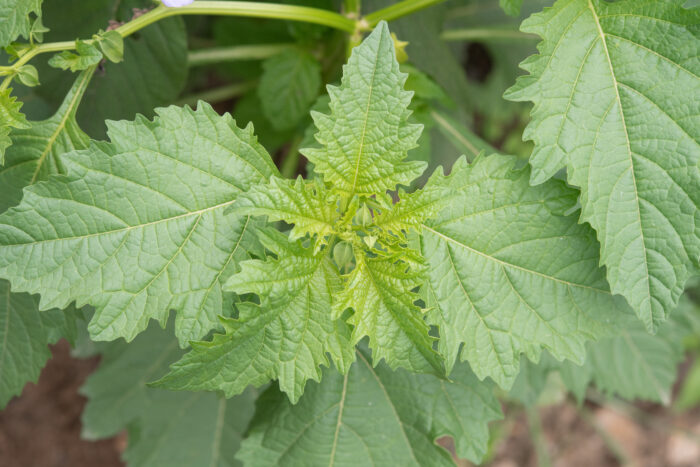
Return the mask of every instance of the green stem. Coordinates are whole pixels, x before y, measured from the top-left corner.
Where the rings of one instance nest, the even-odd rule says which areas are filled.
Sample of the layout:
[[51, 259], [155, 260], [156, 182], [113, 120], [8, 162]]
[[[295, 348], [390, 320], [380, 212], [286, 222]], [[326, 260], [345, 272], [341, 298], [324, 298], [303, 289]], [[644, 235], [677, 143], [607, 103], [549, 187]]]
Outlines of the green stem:
[[468, 28], [470, 29], [446, 30], [441, 34], [441, 38], [446, 41], [488, 40], [492, 39], [539, 40], [538, 36], [532, 34], [524, 33], [514, 29], [496, 28]]
[[290, 43], [288, 44], [275, 44], [245, 45], [225, 47], [212, 48], [190, 51], [188, 55], [188, 66], [193, 67], [229, 61], [246, 60], [256, 60], [265, 59], [291, 48], [295, 45]]
[[299, 147], [301, 143], [302, 137], [296, 137], [291, 143], [288, 151], [281, 165], [280, 171], [282, 178], [292, 178], [296, 175], [300, 157]]
[[[133, 19], [116, 29], [122, 36], [126, 37], [164, 18], [181, 15], [206, 15], [252, 17], [277, 19], [315, 23], [349, 32], [354, 32], [356, 28], [356, 21], [334, 12], [315, 8], [280, 4], [230, 1], [198, 1], [182, 7], [171, 8], [161, 5], [138, 17]], [[15, 70], [39, 54], [76, 49], [74, 40], [42, 44], [31, 48], [22, 55], [11, 67]], [[85, 42], [93, 43], [92, 39]]]
[[381, 20], [390, 21], [442, 2], [445, 0], [405, 0], [367, 15], [364, 18], [369, 27], [375, 27]]
[[8, 88], [11, 83], [13, 79], [14, 75], [10, 75], [5, 78], [0, 85], [0, 92], [4, 91]]
[[240, 83], [224, 86], [192, 95], [186, 96], [178, 100], [176, 104], [181, 106], [186, 105], [196, 105], [197, 102], [201, 100], [208, 102], [219, 102], [228, 100], [241, 95], [254, 88], [258, 84], [255, 82], [247, 82], [245, 83]]
[[542, 430], [541, 421], [537, 407], [527, 407], [526, 410], [527, 419], [531, 437], [535, 448], [539, 467], [551, 467], [551, 461]]

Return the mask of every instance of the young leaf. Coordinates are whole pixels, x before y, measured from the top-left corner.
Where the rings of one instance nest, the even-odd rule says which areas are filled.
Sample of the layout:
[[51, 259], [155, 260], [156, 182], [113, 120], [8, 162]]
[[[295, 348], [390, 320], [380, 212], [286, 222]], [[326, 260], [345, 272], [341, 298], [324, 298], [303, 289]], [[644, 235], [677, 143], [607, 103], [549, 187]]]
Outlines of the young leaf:
[[187, 467], [194, 465], [209, 465], [219, 467], [228, 467], [240, 465], [234, 458], [247, 425], [253, 414], [254, 391], [250, 390], [235, 398], [227, 400], [210, 393], [176, 393], [147, 387], [146, 383], [166, 372], [168, 363], [182, 354], [170, 329], [163, 331], [153, 324], [130, 344], [118, 340], [102, 346], [100, 367], [90, 376], [80, 392], [89, 399], [82, 415], [83, 435], [87, 440], [112, 437], [124, 429], [128, 429], [128, 444], [123, 456], [131, 467], [152, 466]]
[[413, 93], [402, 90], [407, 74], [400, 72], [395, 56], [393, 42], [386, 23], [382, 21], [360, 46], [355, 47], [348, 62], [343, 68], [343, 76], [340, 87], [328, 86], [331, 114], [311, 113], [318, 130], [316, 137], [322, 148], [306, 148], [301, 152], [313, 163], [315, 172], [323, 175], [325, 181], [351, 197], [355, 194], [371, 195], [393, 189], [398, 185], [407, 185], [422, 173], [427, 164], [417, 161], [405, 162], [407, 151], [415, 147], [422, 127], [406, 121], [411, 112], [407, 109]]
[[509, 388], [518, 372], [521, 352], [536, 360], [544, 347], [558, 359], [568, 358], [581, 364], [585, 356], [585, 342], [609, 332], [609, 325], [629, 310], [623, 300], [611, 294], [599, 263], [598, 245], [593, 231], [565, 214], [575, 207], [578, 193], [560, 181], [551, 181], [534, 188], [528, 185], [528, 168], [514, 170], [515, 157], [494, 155], [479, 158], [470, 166], [463, 157], [456, 162], [449, 177], [444, 177], [442, 183], [454, 193], [448, 205], [436, 219], [426, 222], [422, 228], [421, 247], [428, 264], [427, 304], [430, 308], [429, 321], [440, 329], [439, 351], [446, 357], [448, 371], [459, 356], [468, 361], [479, 378], [490, 377], [502, 387]]
[[407, 263], [381, 257], [369, 258], [362, 252], [356, 252], [356, 268], [351, 272], [344, 289], [333, 304], [334, 318], [339, 319], [349, 307], [354, 311], [347, 321], [353, 326], [352, 341], [355, 345], [365, 336], [369, 336], [369, 346], [373, 352], [373, 361], [378, 364], [383, 357], [392, 369], [402, 367], [416, 372], [431, 373], [442, 377], [444, 373], [440, 357], [432, 348], [433, 338], [429, 336], [429, 328], [424, 320], [421, 309], [414, 304], [419, 298], [413, 291], [421, 284], [421, 270], [410, 269]]
[[0, 408], [4, 408], [9, 400], [20, 393], [27, 382], [36, 382], [40, 372], [51, 355], [47, 345], [57, 342], [61, 337], [75, 335], [75, 317], [71, 315], [72, 311], [49, 310], [40, 312], [38, 308], [38, 297], [22, 293], [12, 293], [8, 282], [0, 279]]
[[53, 116], [46, 121], [36, 122], [12, 133], [13, 140], [17, 143], [7, 150], [5, 164], [0, 170], [0, 213], [20, 202], [24, 187], [46, 179], [51, 174], [62, 173], [64, 165], [62, 159], [63, 154], [76, 149], [85, 149], [90, 141], [77, 124], [75, 118], [78, 107], [95, 70], [91, 68], [81, 73], [66, 96], [62, 104]]
[[314, 255], [312, 248], [304, 248], [300, 242], [291, 243], [285, 234], [272, 230], [260, 230], [260, 239], [267, 248], [277, 255], [277, 259], [245, 261], [240, 272], [229, 278], [225, 288], [240, 294], [254, 293], [260, 297], [261, 306], [250, 303], [239, 304], [240, 314], [238, 318], [223, 321], [226, 335], [216, 334], [211, 342], [192, 343], [193, 350], [173, 366], [170, 373], [157, 382], [156, 386], [179, 390], [220, 390], [228, 397], [241, 393], [248, 385], [258, 386], [277, 378], [281, 388], [294, 404], [298, 400], [308, 379], [321, 380], [321, 365], [329, 365], [326, 353], [340, 370], [346, 372], [354, 357], [353, 350], [349, 342], [349, 333], [342, 322], [335, 322], [331, 317], [331, 298], [341, 287], [337, 270], [324, 251]]
[[256, 185], [238, 198], [231, 211], [239, 214], [260, 216], [265, 215], [271, 221], [283, 220], [294, 225], [290, 233], [290, 239], [294, 240], [302, 237], [307, 234], [317, 235], [322, 238], [333, 233], [334, 224], [338, 217], [337, 197], [328, 191], [322, 183], [306, 182], [300, 177], [294, 181], [275, 177], [271, 177], [269, 184]]
[[0, 48], [4, 48], [17, 39], [20, 35], [29, 40], [31, 27], [30, 14], [36, 14], [40, 19], [41, 15], [41, 6], [42, 0], [0, 0]]
[[91, 335], [95, 340], [132, 339], [154, 318], [164, 323], [171, 309], [177, 310], [176, 333], [183, 345], [190, 339], [200, 338], [216, 325], [223, 306], [224, 295], [221, 286], [255, 245], [250, 219], [224, 215], [224, 210], [234, 203], [236, 196], [254, 184], [266, 182], [276, 170], [264, 149], [256, 142], [251, 125], [242, 131], [228, 115], [221, 117], [207, 104], [201, 103], [198, 110], [172, 107], [157, 110], [158, 117], [151, 122], [140, 116], [135, 122], [109, 122], [110, 143], [93, 142], [87, 150], [72, 152], [62, 158], [68, 174], [26, 188], [21, 204], [0, 215], [0, 276], [10, 279], [17, 291], [41, 292], [41, 308], [64, 307], [75, 299], [80, 306], [89, 302], [97, 310], [89, 325]]
[[93, 37], [97, 46], [105, 58], [112, 62], [117, 63], [122, 62], [124, 57], [124, 41], [122, 35], [114, 29], [106, 32], [101, 31]]
[[536, 144], [531, 160], [533, 184], [541, 183], [566, 166], [570, 183], [581, 187], [582, 221], [590, 223], [597, 232], [601, 245], [601, 261], [607, 268], [607, 276], [612, 292], [623, 295], [649, 330], [655, 330], [677, 303], [685, 282], [696, 267], [700, 256], [700, 237], [698, 233], [700, 196], [700, 62], [697, 57], [699, 11], [682, 9], [683, 0], [644, 1], [560, 0], [553, 6], [523, 22], [522, 31], [539, 34], [545, 40], [539, 45], [540, 54], [529, 58], [521, 66], [531, 73], [519, 79], [506, 95], [508, 99], [535, 102], [531, 121], [524, 136]]
[[263, 63], [263, 70], [258, 91], [265, 115], [276, 129], [283, 130], [296, 126], [308, 113], [309, 109], [318, 95], [321, 85], [321, 68], [317, 60], [308, 52], [297, 49], [290, 49], [270, 58]]
[[80, 40], [76, 40], [76, 50], [77, 54], [69, 51], [64, 51], [53, 57], [49, 61], [49, 65], [53, 67], [65, 70], [69, 69], [73, 72], [84, 70], [99, 63], [103, 57], [99, 49], [93, 44]]
[[489, 385], [478, 381], [465, 365], [460, 365], [449, 382], [429, 375], [415, 375], [402, 370], [392, 371], [384, 364], [373, 367], [366, 352], [360, 350], [356, 361], [345, 376], [332, 369], [326, 371], [320, 384], [311, 384], [298, 404], [293, 405], [273, 387], [260, 397], [248, 439], [243, 441], [238, 457], [249, 466], [290, 465], [320, 466], [349, 465], [454, 466], [450, 454], [434, 442], [440, 437], [449, 435], [454, 439], [457, 456], [479, 462], [487, 450], [489, 422], [501, 417], [500, 407]]
[[16, 101], [16, 97], [11, 96], [12, 88], [8, 88], [0, 92], [0, 165], [5, 165], [5, 152], [12, 144], [12, 140], [9, 136], [11, 132], [11, 128], [25, 129], [31, 127], [24, 114], [20, 112], [23, 103]]

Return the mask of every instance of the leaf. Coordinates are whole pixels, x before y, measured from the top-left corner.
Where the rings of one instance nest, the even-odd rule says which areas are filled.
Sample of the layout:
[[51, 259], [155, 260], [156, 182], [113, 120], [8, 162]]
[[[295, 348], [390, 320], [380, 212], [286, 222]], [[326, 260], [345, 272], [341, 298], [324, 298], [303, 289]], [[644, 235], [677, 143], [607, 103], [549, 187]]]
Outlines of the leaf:
[[294, 225], [290, 233], [290, 240], [294, 240], [302, 237], [307, 234], [316, 235], [322, 238], [333, 233], [334, 223], [339, 217], [337, 203], [337, 197], [329, 192], [322, 183], [314, 182], [306, 182], [300, 177], [293, 181], [272, 176], [268, 184], [257, 185], [239, 197], [232, 208], [232, 212], [244, 215], [267, 216], [270, 221], [276, 221], [283, 220]]
[[684, 358], [683, 340], [693, 329], [685, 324], [685, 318], [697, 313], [697, 309], [689, 303], [685, 303], [674, 312], [671, 318], [660, 326], [657, 334], [653, 336], [648, 333], [642, 323], [635, 320], [629, 320], [612, 336], [588, 344], [588, 354], [584, 366], [577, 366], [570, 362], [563, 362], [558, 365], [563, 380], [580, 401], [585, 397], [585, 389], [592, 383], [601, 391], [608, 394], [616, 394], [626, 399], [641, 399], [660, 402], [666, 404], [670, 403], [672, 388], [678, 377], [678, 366]]
[[369, 336], [369, 346], [373, 352], [373, 359], [376, 364], [383, 358], [392, 369], [402, 367], [416, 372], [431, 373], [440, 376], [444, 373], [440, 357], [432, 348], [433, 338], [428, 335], [429, 329], [423, 317], [422, 310], [415, 305], [419, 297], [413, 292], [422, 282], [421, 271], [414, 268], [410, 270], [407, 263], [381, 257], [373, 258], [367, 257], [364, 252], [356, 251], [355, 256], [357, 264], [354, 270], [350, 273], [343, 291], [337, 295], [333, 305], [334, 318], [338, 319], [347, 308], [352, 308], [353, 313], [346, 321], [354, 327], [352, 334], [352, 344], [356, 344], [365, 336]]
[[440, 330], [439, 351], [446, 358], [448, 373], [458, 357], [469, 362], [476, 375], [482, 379], [488, 376], [507, 390], [518, 375], [520, 354], [524, 353], [532, 360], [537, 360], [543, 347], [559, 360], [566, 358], [582, 364], [585, 354], [585, 341], [608, 334], [612, 325], [629, 311], [623, 300], [610, 294], [602, 268], [598, 268], [599, 248], [592, 230], [566, 214], [576, 206], [578, 192], [559, 181], [551, 181], [536, 187], [528, 186], [529, 169], [513, 170], [516, 157], [494, 155], [479, 158], [470, 166], [463, 157], [453, 166], [451, 176], [443, 178], [443, 185], [453, 192], [448, 205], [437, 218], [422, 226], [421, 251], [428, 264], [428, 285], [425, 295], [430, 311], [427, 319]]
[[122, 35], [114, 29], [106, 32], [100, 31], [98, 35], [93, 36], [95, 40], [95, 44], [106, 59], [114, 63], [122, 62], [124, 58], [124, 41]]
[[450, 466], [454, 464], [449, 453], [434, 442], [441, 436], [451, 436], [455, 442], [457, 456], [479, 462], [486, 452], [488, 441], [488, 422], [501, 417], [500, 407], [489, 385], [479, 382], [464, 364], [459, 367], [450, 382], [428, 375], [416, 375], [401, 370], [394, 372], [382, 364], [374, 368], [369, 362], [367, 352], [359, 351], [357, 360], [344, 376], [333, 370], [325, 370], [321, 384], [310, 384], [299, 404], [293, 405], [273, 387], [261, 396], [248, 438], [243, 442], [238, 457], [249, 466], [290, 465], [320, 466], [339, 465], [353, 465]]
[[89, 439], [109, 438], [128, 428], [128, 444], [123, 458], [131, 467], [152, 466], [184, 467], [195, 465], [205, 465], [221, 467], [240, 466], [234, 457], [253, 412], [254, 391], [250, 390], [235, 398], [226, 400], [209, 393], [176, 393], [147, 387], [146, 383], [165, 373], [169, 362], [182, 354], [171, 328], [165, 331], [152, 324], [145, 332], [128, 345], [123, 340], [101, 345], [101, 365], [88, 379], [80, 392], [89, 399], [82, 414], [83, 436]]
[[513, 16], [517, 16], [520, 14], [520, 10], [522, 6], [522, 0], [499, 0], [499, 5], [508, 15]]
[[12, 140], [9, 136], [11, 132], [11, 128], [16, 128], [25, 129], [31, 126], [26, 119], [25, 115], [21, 113], [22, 102], [17, 102], [15, 97], [11, 95], [13, 88], [8, 88], [0, 92], [0, 165], [5, 165], [5, 152], [12, 144]]
[[68, 175], [52, 177], [48, 181], [25, 188], [23, 201], [0, 216], [0, 276], [10, 279], [17, 291], [41, 292], [41, 309], [53, 307], [62, 308], [75, 299], [80, 307], [88, 302], [97, 309], [88, 327], [94, 340], [133, 339], [153, 318], [164, 324], [171, 309], [178, 310], [175, 329], [182, 346], [190, 339], [200, 338], [216, 325], [225, 300], [221, 286], [255, 245], [250, 219], [224, 215], [223, 211], [235, 201], [235, 197], [255, 184], [265, 182], [276, 170], [264, 149], [256, 142], [251, 125], [241, 131], [228, 115], [221, 117], [207, 104], [201, 102], [198, 110], [173, 107], [157, 109], [158, 118], [151, 122], [140, 116], [135, 122], [109, 122], [110, 143], [93, 142], [88, 149], [67, 154], [62, 158]]
[[241, 393], [248, 385], [258, 386], [278, 378], [281, 390], [285, 392], [293, 403], [297, 402], [308, 379], [321, 380], [320, 365], [329, 365], [326, 352], [341, 371], [346, 371], [355, 356], [348, 341], [349, 333], [342, 323], [333, 321], [330, 314], [331, 298], [341, 288], [337, 269], [323, 251], [317, 254], [299, 242], [291, 243], [284, 234], [271, 230], [261, 230], [260, 239], [267, 248], [277, 255], [277, 259], [244, 261], [241, 271], [227, 280], [226, 289], [241, 294], [255, 293], [260, 297], [261, 304], [239, 303], [240, 317], [222, 321], [227, 334], [215, 334], [212, 341], [193, 343], [193, 350], [171, 367], [171, 372], [155, 384], [159, 387], [178, 390], [220, 390], [228, 397]]
[[276, 129], [283, 130], [293, 128], [307, 115], [319, 92], [321, 85], [321, 66], [312, 54], [298, 49], [289, 49], [266, 60], [263, 64], [263, 70], [258, 91], [264, 113]]
[[21, 36], [28, 39], [31, 27], [30, 14], [35, 14], [41, 18], [41, 6], [42, 0], [0, 0], [0, 30], [0, 48], [4, 48]]
[[301, 152], [313, 163], [315, 172], [323, 175], [325, 181], [336, 189], [349, 195], [360, 194], [370, 195], [392, 190], [398, 185], [407, 185], [425, 170], [425, 163], [417, 161], [405, 162], [407, 151], [415, 147], [421, 131], [421, 126], [405, 122], [410, 114], [408, 107], [412, 93], [402, 90], [407, 74], [400, 72], [395, 56], [393, 42], [386, 23], [382, 21], [360, 46], [355, 47], [348, 62], [343, 68], [343, 76], [340, 87], [328, 86], [331, 114], [311, 113], [318, 131], [316, 138], [323, 148], [306, 148]]
[[696, 267], [700, 256], [700, 189], [700, 78], [700, 62], [697, 58], [699, 12], [682, 9], [683, 0], [646, 1], [628, 0], [611, 3], [598, 0], [559, 1], [553, 6], [523, 22], [522, 30], [540, 35], [544, 39], [539, 46], [540, 54], [529, 58], [521, 66], [531, 74], [521, 77], [505, 96], [512, 100], [529, 100], [535, 103], [531, 122], [523, 136], [536, 142], [530, 162], [532, 166], [531, 184], [541, 183], [563, 168], [568, 166], [568, 181], [581, 188], [581, 221], [590, 223], [597, 232], [601, 245], [601, 257], [612, 292], [623, 295], [649, 331], [655, 330], [677, 303], [685, 282]]
[[10, 283], [0, 279], [0, 408], [4, 408], [12, 396], [19, 395], [27, 382], [36, 382], [43, 367], [51, 355], [47, 345], [57, 342], [61, 337], [75, 334], [74, 318], [68, 315], [70, 311], [51, 310], [40, 312], [38, 308], [38, 297], [27, 294], [10, 292]]
[[103, 56], [99, 49], [90, 43], [80, 40], [76, 40], [75, 45], [77, 54], [69, 51], [64, 51], [48, 60], [50, 66], [64, 70], [70, 69], [73, 72], [89, 69], [88, 68], [98, 64], [102, 60]]
[[0, 168], [0, 189], [2, 193], [0, 197], [0, 213], [11, 207], [18, 204], [22, 197], [22, 189], [26, 186], [48, 179], [49, 174], [63, 173], [63, 154], [76, 149], [85, 149], [88, 145], [89, 139], [77, 124], [75, 118], [78, 107], [95, 70], [94, 67], [80, 74], [58, 110], [50, 119], [40, 122], [36, 122], [12, 133], [15, 145], [8, 149], [4, 166]]

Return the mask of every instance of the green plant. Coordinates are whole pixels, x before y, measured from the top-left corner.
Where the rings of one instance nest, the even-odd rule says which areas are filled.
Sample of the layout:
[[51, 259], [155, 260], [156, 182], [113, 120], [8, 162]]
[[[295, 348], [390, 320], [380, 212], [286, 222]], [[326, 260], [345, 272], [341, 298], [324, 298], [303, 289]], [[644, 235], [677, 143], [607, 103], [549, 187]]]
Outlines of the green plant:
[[[393, 37], [388, 23], [440, 1], [407, 0], [364, 14], [359, 1], [345, 1], [341, 15], [320, 0], [309, 6], [263, 3], [198, 1], [175, 9], [161, 5], [86, 39], [42, 43], [41, 1], [0, 0], [10, 14], [0, 26], [0, 42], [11, 62], [0, 67], [1, 154], [0, 285], [7, 300], [0, 308], [0, 402], [4, 404], [37, 376], [49, 355], [46, 345], [64, 336], [73, 342], [93, 340], [104, 361], [82, 390], [90, 399], [84, 415], [86, 437], [107, 437], [128, 426], [131, 438], [124, 458], [133, 465], [366, 465], [450, 465], [453, 457], [434, 442], [443, 435], [454, 438], [456, 456], [480, 463], [487, 452], [489, 422], [501, 417], [498, 394], [528, 404], [536, 403], [549, 374], [555, 373], [579, 400], [592, 383], [602, 392], [669, 402], [684, 337], [700, 330], [693, 298], [680, 298], [688, 278], [697, 274], [700, 255], [700, 102], [698, 12], [678, 0], [646, 1], [561, 0], [524, 21], [521, 32], [502, 27], [419, 31], [409, 44], [425, 42], [426, 54], [404, 43], [416, 26], [399, 20]], [[528, 73], [506, 92], [507, 99], [536, 103], [523, 137], [535, 141], [530, 160], [501, 154], [463, 125], [466, 108], [483, 113], [506, 104], [465, 103], [461, 98], [501, 84], [475, 85], [430, 68], [431, 58], [448, 70], [456, 65], [445, 41], [473, 38], [532, 41], [533, 34], [543, 37], [538, 53], [522, 62]], [[191, 67], [213, 64], [234, 83], [199, 96], [222, 101], [236, 96], [235, 119], [200, 100], [196, 107], [153, 107], [175, 101], [183, 82], [184, 30], [180, 15], [215, 15], [300, 21], [289, 27], [279, 22], [213, 24], [217, 48], [190, 51]], [[168, 85], [153, 91], [115, 89], [139, 97], [116, 103], [105, 91], [116, 71]], [[48, 66], [79, 73], [59, 106], [52, 88], [46, 95], [25, 87], [18, 101], [10, 85], [36, 86], [45, 75], [60, 90], [60, 75]], [[22, 100], [39, 116], [38, 100], [58, 109], [41, 122], [23, 116]], [[465, 155], [450, 160], [432, 153], [439, 140]], [[108, 141], [100, 141], [105, 118], [130, 116], [139, 111], [156, 116], [106, 122]], [[90, 89], [99, 91], [86, 115], [77, 108]], [[509, 14], [519, 14], [521, 1], [499, 2]], [[29, 64], [40, 55], [55, 52], [49, 63]], [[150, 55], [143, 47], [166, 47], [169, 53]], [[257, 27], [263, 44], [246, 43]], [[300, 153], [308, 161], [306, 177], [300, 176]], [[219, 63], [231, 60], [249, 60], [233, 68]], [[270, 154], [281, 154], [280, 171]], [[155, 27], [170, 35], [162, 42]], [[13, 43], [22, 34], [30, 43]]]

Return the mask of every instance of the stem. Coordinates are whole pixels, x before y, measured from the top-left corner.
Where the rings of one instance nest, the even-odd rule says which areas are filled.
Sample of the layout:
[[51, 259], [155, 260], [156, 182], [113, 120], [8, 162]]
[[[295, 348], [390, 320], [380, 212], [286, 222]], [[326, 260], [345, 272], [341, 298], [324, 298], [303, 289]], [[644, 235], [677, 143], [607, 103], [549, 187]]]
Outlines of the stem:
[[526, 412], [528, 424], [532, 440], [535, 447], [539, 467], [551, 467], [551, 460], [549, 454], [543, 435], [540, 417], [537, 408], [527, 407]]
[[296, 175], [300, 157], [299, 146], [301, 143], [302, 137], [296, 137], [291, 143], [288, 151], [281, 165], [280, 171], [282, 178], [292, 178]]
[[370, 27], [375, 27], [381, 20], [390, 21], [436, 4], [440, 3], [445, 0], [405, 0], [367, 15], [364, 18], [367, 23]]
[[245, 45], [213, 48], [190, 51], [188, 55], [188, 66], [193, 67], [228, 61], [247, 60], [256, 60], [265, 59], [275, 55], [283, 51], [294, 47], [294, 44], [275, 44]]
[[258, 84], [255, 82], [245, 82], [224, 86], [193, 95], [186, 96], [178, 100], [179, 101], [175, 104], [180, 106], [187, 105], [194, 105], [201, 100], [208, 102], [219, 102], [228, 100], [241, 95], [254, 88]]
[[540, 38], [533, 34], [524, 33], [514, 29], [496, 28], [485, 28], [469, 29], [445, 30], [441, 35], [441, 39], [448, 41], [486, 40], [493, 39], [518, 39], [537, 40]]
[[[316, 8], [279, 4], [230, 1], [198, 1], [182, 7], [170, 8], [161, 5], [138, 17], [133, 19], [116, 29], [124, 38], [151, 24], [168, 17], [182, 15], [211, 15], [268, 18], [315, 23], [349, 32], [355, 32], [357, 22], [337, 13]], [[64, 41], [38, 45], [25, 52], [19, 60], [12, 65], [12, 69], [17, 69], [39, 54], [75, 49], [75, 41]], [[90, 39], [85, 41], [89, 43], [95, 42]]]

